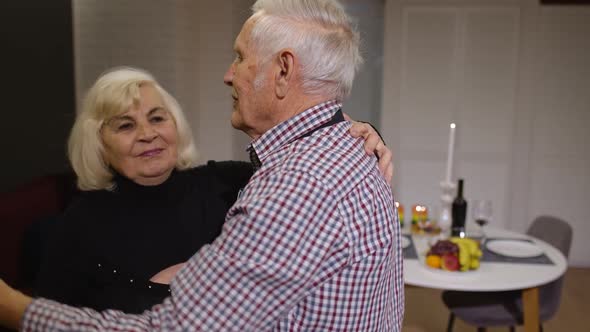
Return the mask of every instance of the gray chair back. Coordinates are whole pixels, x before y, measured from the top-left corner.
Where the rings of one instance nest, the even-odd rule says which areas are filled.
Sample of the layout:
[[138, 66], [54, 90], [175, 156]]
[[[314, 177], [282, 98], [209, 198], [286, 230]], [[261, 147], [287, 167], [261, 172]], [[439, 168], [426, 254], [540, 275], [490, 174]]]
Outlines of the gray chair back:
[[565, 221], [556, 217], [550, 216], [538, 216], [532, 223], [527, 232], [530, 235], [540, 239], [550, 244], [560, 250], [566, 258], [570, 256], [569, 255], [572, 239], [572, 234], [573, 234], [571, 226]]
[[[573, 233], [570, 225], [563, 220], [552, 216], [538, 216], [532, 223], [527, 232], [528, 234], [544, 241], [550, 244], [562, 252], [565, 257], [568, 258], [571, 246]], [[540, 287], [539, 294], [541, 304], [540, 309], [540, 314], [541, 322], [550, 319], [556, 312], [559, 307], [564, 277], [563, 276], [550, 283]]]

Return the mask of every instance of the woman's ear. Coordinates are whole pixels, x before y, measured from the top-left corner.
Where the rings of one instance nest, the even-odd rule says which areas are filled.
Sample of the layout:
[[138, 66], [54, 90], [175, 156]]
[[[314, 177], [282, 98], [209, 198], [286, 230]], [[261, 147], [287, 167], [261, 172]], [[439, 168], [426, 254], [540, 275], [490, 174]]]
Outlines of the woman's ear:
[[277, 63], [277, 70], [275, 78], [275, 92], [278, 98], [282, 99], [286, 96], [289, 90], [290, 84], [294, 78], [295, 66], [295, 59], [293, 51], [290, 49], [282, 49], [278, 54], [276, 59]]

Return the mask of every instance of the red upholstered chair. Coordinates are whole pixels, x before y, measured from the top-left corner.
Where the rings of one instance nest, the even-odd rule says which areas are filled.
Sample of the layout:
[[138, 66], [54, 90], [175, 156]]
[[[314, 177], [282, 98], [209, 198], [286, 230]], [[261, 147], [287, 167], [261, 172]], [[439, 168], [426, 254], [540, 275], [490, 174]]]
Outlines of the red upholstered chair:
[[73, 174], [65, 173], [40, 177], [7, 193], [0, 193], [0, 254], [0, 277], [9, 284], [25, 291], [32, 286], [24, 275], [23, 268], [27, 262], [23, 262], [23, 242], [25, 234], [32, 224], [40, 220], [60, 214], [75, 192], [75, 180]]

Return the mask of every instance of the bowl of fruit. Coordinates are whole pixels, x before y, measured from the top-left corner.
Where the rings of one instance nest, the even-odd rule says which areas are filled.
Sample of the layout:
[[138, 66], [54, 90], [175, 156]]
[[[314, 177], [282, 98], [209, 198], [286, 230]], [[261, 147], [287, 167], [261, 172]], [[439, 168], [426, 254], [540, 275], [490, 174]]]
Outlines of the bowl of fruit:
[[482, 252], [478, 241], [468, 238], [451, 237], [449, 240], [439, 240], [433, 245], [430, 248], [426, 254], [425, 261], [426, 266], [430, 268], [454, 272], [465, 272], [478, 269], [480, 264], [479, 260], [482, 256]]

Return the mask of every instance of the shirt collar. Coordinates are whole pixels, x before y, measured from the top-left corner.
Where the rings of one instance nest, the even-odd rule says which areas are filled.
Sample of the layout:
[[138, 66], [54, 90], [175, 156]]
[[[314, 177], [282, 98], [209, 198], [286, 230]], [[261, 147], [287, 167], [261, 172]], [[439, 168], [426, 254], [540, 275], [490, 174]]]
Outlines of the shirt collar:
[[295, 140], [310, 131], [329, 121], [342, 106], [342, 104], [335, 100], [330, 100], [316, 105], [277, 125], [266, 132], [248, 145], [247, 150], [250, 154], [253, 149], [261, 162], [263, 163], [267, 156], [273, 151]]

